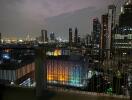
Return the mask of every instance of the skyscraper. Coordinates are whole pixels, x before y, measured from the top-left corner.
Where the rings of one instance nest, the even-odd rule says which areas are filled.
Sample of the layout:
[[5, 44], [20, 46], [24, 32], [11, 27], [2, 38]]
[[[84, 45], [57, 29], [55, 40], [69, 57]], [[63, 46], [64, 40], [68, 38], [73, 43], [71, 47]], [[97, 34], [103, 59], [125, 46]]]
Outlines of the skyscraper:
[[115, 27], [114, 34], [114, 41], [113, 48], [115, 48], [117, 50], [124, 50], [124, 54], [126, 54], [131, 55], [132, 53], [132, 19], [131, 21], [132, 17], [132, 0], [130, 0], [124, 4], [121, 10], [122, 10], [120, 15], [119, 18], [119, 26]]
[[79, 29], [75, 28], [74, 40], [75, 46], [78, 42], [78, 30]]
[[94, 20], [93, 18], [93, 30], [92, 37], [94, 48], [99, 48], [100, 38], [101, 29], [101, 25], [98, 19], [99, 18], [95, 18]]
[[108, 14], [102, 15], [101, 21], [103, 21], [101, 23], [102, 27], [101, 25], [102, 30], [101, 28], [100, 41], [100, 48], [103, 49], [109, 49], [110, 50], [111, 49], [112, 41], [112, 31], [114, 30], [115, 24], [116, 11], [116, 7], [114, 5], [110, 5], [109, 7], [108, 5]]
[[102, 61], [103, 60], [106, 54], [104, 51], [105, 48], [106, 50], [106, 34], [108, 34], [108, 14], [105, 14], [101, 16], [101, 28], [100, 41], [100, 57], [102, 57]]
[[91, 35], [87, 34], [86, 37], [86, 42], [85, 43], [87, 46], [91, 44]]
[[106, 35], [106, 49], [108, 49], [107, 56], [108, 60], [110, 57], [112, 45], [112, 38], [113, 32], [115, 25], [116, 12], [116, 8], [115, 5], [109, 5], [108, 8], [108, 33]]
[[81, 39], [80, 34], [79, 36], [78, 34], [78, 39], [77, 40], [80, 45]]
[[56, 38], [55, 37], [55, 33], [53, 31], [50, 35], [50, 40], [55, 42]]
[[41, 41], [44, 42], [48, 42], [47, 31], [48, 30], [41, 30]]
[[73, 39], [72, 38], [72, 28], [69, 28], [69, 45], [72, 46]]
[[132, 0], [130, 0], [125, 4], [124, 4], [121, 10], [121, 15], [119, 17], [119, 26], [128, 26], [132, 27]]
[[41, 30], [41, 41], [44, 42], [44, 30]]

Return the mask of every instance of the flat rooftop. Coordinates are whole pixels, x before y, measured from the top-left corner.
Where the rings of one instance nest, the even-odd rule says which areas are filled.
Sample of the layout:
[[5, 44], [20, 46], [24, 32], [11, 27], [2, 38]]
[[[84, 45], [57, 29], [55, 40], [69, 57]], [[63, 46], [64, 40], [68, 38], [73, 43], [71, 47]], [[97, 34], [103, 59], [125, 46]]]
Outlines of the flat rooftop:
[[13, 62], [8, 62], [0, 64], [0, 70], [15, 70], [22, 67], [23, 66], [28, 65], [26, 64], [30, 64], [34, 62], [34, 59], [30, 58], [31, 59], [26, 58], [29, 60], [25, 60], [20, 62], [15, 61]]

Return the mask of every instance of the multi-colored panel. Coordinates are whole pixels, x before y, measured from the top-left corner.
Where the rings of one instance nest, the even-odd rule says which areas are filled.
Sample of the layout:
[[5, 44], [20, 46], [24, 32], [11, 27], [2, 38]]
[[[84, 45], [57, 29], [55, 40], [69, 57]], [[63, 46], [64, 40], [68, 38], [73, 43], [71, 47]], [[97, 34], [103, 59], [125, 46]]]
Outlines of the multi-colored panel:
[[83, 86], [83, 78], [82, 76], [84, 71], [82, 69], [82, 64], [77, 62], [66, 61], [58, 60], [48, 60], [47, 63], [47, 79], [49, 83], [54, 84], [60, 84], [74, 86], [79, 87]]

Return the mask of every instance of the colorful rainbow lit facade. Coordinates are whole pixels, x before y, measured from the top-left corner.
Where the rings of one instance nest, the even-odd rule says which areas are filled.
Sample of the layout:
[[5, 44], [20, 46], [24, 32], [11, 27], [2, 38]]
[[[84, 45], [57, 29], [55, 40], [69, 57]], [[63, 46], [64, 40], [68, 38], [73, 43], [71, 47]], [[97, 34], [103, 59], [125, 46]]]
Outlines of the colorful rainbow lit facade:
[[84, 82], [86, 78], [87, 77], [84, 77], [86, 73], [85, 68], [83, 71], [82, 65], [78, 62], [65, 61], [59, 60], [49, 60], [47, 63], [47, 79], [49, 83], [56, 84], [67, 85], [71, 86], [80, 87], [84, 86]]

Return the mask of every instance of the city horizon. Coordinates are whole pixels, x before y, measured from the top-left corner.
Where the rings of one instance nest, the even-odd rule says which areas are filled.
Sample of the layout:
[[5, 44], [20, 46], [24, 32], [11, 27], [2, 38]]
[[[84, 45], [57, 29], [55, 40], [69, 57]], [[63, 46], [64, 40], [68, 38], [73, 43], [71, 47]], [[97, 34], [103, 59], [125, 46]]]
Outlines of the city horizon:
[[[65, 37], [65, 39], [68, 39], [68, 28], [73, 28], [78, 27], [81, 37], [87, 34], [91, 34], [92, 30], [92, 19], [98, 17], [100, 21], [101, 18], [101, 15], [107, 13], [107, 6], [113, 4], [117, 6], [117, 14], [118, 16], [120, 12], [120, 8], [123, 3], [123, 1], [119, 3], [120, 0], [116, 0], [112, 2], [110, 1], [112, 0], [108, 1], [107, 2], [102, 0], [99, 4], [98, 5], [96, 0], [92, 1], [86, 1], [84, 0], [82, 5], [79, 6], [80, 1], [67, 1], [65, 5], [62, 0], [62, 2], [57, 1], [60, 3], [59, 9], [57, 10], [58, 7], [57, 6], [56, 2], [50, 2], [46, 1], [40, 2], [42, 1], [33, 2], [29, 0], [27, 1], [20, 2], [12, 1], [12, 3], [8, 3], [7, 1], [1, 1], [2, 9], [0, 10], [2, 11], [0, 27], [0, 32], [3, 33], [3, 37], [7, 38], [12, 37], [18, 38], [22, 37], [24, 38], [28, 35], [26, 34], [31, 34], [32, 38], [38, 37], [40, 35], [40, 31], [43, 29], [49, 30], [48, 31], [48, 35], [52, 32], [56, 33], [56, 37], [57, 36]], [[44, 10], [45, 12], [42, 11], [43, 7], [43, 3], [49, 3], [49, 5], [47, 8], [47, 10]], [[55, 11], [59, 13], [55, 14], [50, 14], [50, 10], [49, 9], [55, 10]], [[46, 11], [47, 15], [43, 15]], [[65, 12], [66, 7], [68, 8], [68, 12], [67, 9]], [[71, 8], [67, 7], [70, 6], [71, 3]], [[11, 10], [11, 11], [9, 14], [8, 12]], [[40, 16], [38, 17], [36, 19], [36, 16]], [[32, 6], [36, 4], [36, 6]], [[40, 6], [40, 7], [37, 6], [41, 5]], [[74, 6], [72, 6], [72, 5], [76, 5]], [[25, 11], [22, 10], [26, 9], [25, 10]], [[103, 5], [102, 2], [102, 1], [103, 1]], [[63, 6], [64, 4], [64, 8]], [[57, 27], [56, 25], [57, 23]]]

